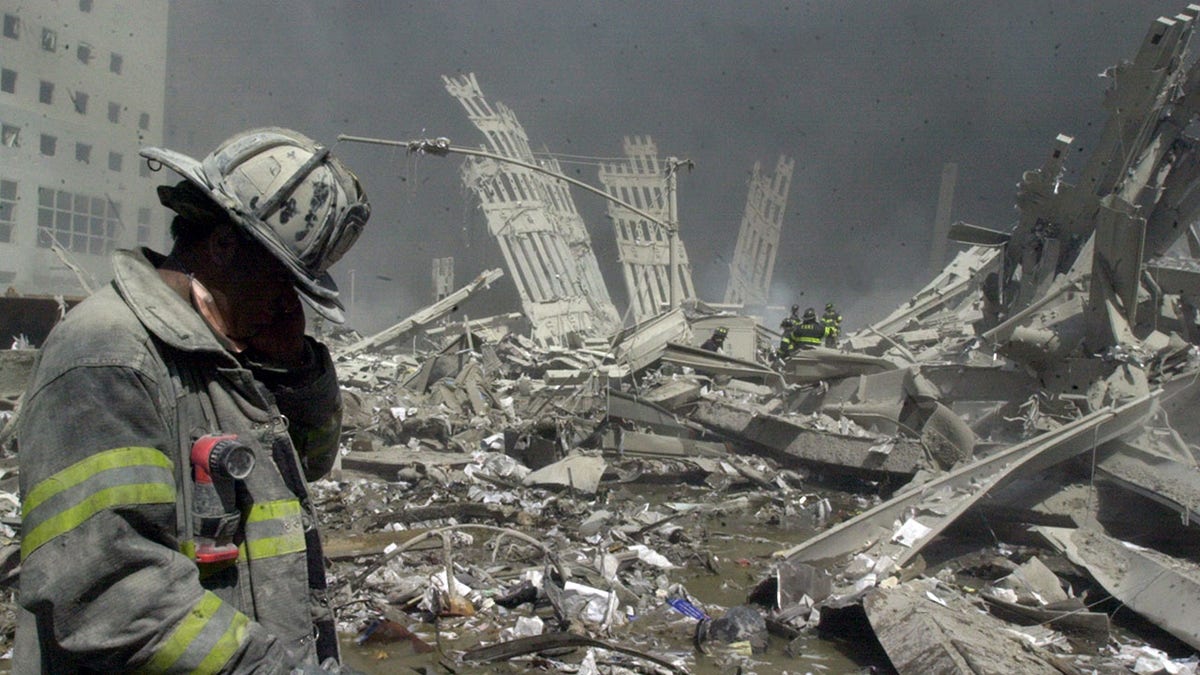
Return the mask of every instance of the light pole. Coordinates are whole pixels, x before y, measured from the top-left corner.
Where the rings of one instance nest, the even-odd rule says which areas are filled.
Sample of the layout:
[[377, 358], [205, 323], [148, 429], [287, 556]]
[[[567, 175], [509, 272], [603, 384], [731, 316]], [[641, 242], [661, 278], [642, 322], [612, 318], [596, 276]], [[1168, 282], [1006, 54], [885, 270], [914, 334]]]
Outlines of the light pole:
[[669, 157], [666, 161], [666, 183], [669, 227], [667, 226], [669, 255], [668, 269], [669, 279], [669, 305], [671, 309], [678, 307], [682, 293], [678, 286], [679, 279], [678, 268], [678, 249], [677, 182], [676, 178], [678, 169], [681, 165], [686, 165], [690, 171], [693, 165], [692, 161], [687, 159], [681, 160], [675, 157]]
[[[689, 160], [679, 160], [672, 158], [668, 159], [669, 222], [662, 221], [639, 208], [606, 192], [581, 181], [522, 160], [481, 150], [452, 145], [448, 138], [424, 139], [405, 141], [390, 140], [340, 134], [337, 140], [372, 144], [405, 147], [411, 153], [416, 152], [442, 156], [453, 154], [481, 157], [516, 165], [569, 183], [619, 205], [635, 214], [664, 229], [667, 233], [669, 250], [670, 300], [671, 308], [677, 307], [677, 296], [675, 290], [675, 277], [677, 225], [675, 221], [674, 175], [677, 166], [685, 164], [690, 168], [693, 163]], [[351, 271], [352, 284], [353, 288], [353, 271]]]

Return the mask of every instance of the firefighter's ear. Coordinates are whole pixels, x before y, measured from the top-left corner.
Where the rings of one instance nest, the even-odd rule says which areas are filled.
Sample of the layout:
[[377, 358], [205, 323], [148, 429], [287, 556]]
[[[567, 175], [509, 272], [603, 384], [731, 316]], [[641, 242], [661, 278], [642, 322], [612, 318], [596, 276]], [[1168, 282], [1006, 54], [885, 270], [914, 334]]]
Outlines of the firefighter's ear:
[[227, 270], [234, 262], [236, 258], [241, 239], [231, 225], [221, 224], [214, 228], [207, 241], [206, 251], [213, 267], [219, 270]]

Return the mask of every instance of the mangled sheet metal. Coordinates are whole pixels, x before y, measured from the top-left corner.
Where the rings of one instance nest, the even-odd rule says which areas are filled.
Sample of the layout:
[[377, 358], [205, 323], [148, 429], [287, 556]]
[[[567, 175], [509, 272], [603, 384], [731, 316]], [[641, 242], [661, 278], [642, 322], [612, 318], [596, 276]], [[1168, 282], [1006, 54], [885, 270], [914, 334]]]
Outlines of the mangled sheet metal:
[[795, 164], [794, 160], [781, 155], [778, 160], [774, 174], [762, 174], [761, 163], [755, 162], [749, 183], [749, 192], [730, 268], [730, 275], [724, 298], [725, 304], [739, 304], [747, 306], [761, 306], [767, 303], [789, 190]]
[[[468, 160], [463, 167], [463, 183], [479, 197], [491, 234], [496, 238], [518, 290], [524, 311], [532, 323], [534, 339], [551, 344], [563, 344], [571, 334], [609, 336], [620, 326], [620, 318], [611, 301], [593, 252], [589, 235], [565, 184], [532, 170], [517, 165], [476, 158]], [[530, 148], [526, 132], [510, 109], [499, 103], [493, 108], [484, 97], [473, 73], [456, 78], [444, 77], [445, 89], [462, 104], [472, 122], [484, 133], [492, 153], [534, 164], [538, 162]], [[557, 160], [545, 161], [549, 169], [559, 174]]]
[[487, 288], [490, 284], [503, 276], [502, 270], [492, 269], [483, 272], [467, 285], [409, 316], [400, 322], [374, 335], [362, 339], [346, 347], [338, 352], [338, 356], [351, 356], [367, 350], [381, 348], [403, 337], [412, 331], [433, 322], [453, 310], [457, 305], [470, 297], [481, 289]]
[[945, 329], [959, 335], [980, 315], [980, 303], [976, 295], [981, 287], [984, 272], [995, 265], [1000, 252], [998, 248], [976, 246], [959, 253], [940, 273], [906, 303], [884, 318], [859, 331], [848, 336], [848, 346], [853, 351], [868, 351], [872, 353], [881, 353], [896, 346], [903, 351], [903, 345], [897, 345], [889, 336], [916, 325], [931, 326]]

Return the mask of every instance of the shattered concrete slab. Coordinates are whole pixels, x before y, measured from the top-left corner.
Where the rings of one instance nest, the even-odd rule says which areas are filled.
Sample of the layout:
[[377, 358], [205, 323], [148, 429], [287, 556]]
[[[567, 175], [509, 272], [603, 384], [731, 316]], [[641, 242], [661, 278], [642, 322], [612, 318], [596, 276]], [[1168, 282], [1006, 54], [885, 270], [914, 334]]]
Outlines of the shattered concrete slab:
[[607, 465], [602, 458], [584, 455], [572, 455], [555, 463], [532, 472], [524, 477], [523, 484], [529, 486], [563, 486], [585, 493], [595, 493]]
[[710, 399], [698, 404], [692, 418], [713, 430], [768, 452], [779, 461], [794, 461], [816, 466], [869, 475], [897, 474], [906, 478], [912, 476], [925, 462], [925, 455], [919, 442], [912, 439], [874, 436], [856, 437], [814, 429], [804, 424], [804, 418], [793, 419], [777, 415], [759, 414], [729, 405], [722, 400]]
[[981, 498], [1021, 475], [1030, 475], [1139, 427], [1151, 413], [1156, 399], [1154, 395], [1145, 395], [1118, 408], [1102, 410], [1063, 426], [1058, 429], [961, 467], [919, 485], [913, 485], [886, 502], [777, 555], [786, 559], [806, 561], [829, 561], [858, 552], [868, 552], [875, 558], [888, 557], [902, 568], [929, 542]]
[[863, 606], [871, 625], [897, 671], [902, 674], [923, 675], [929, 673], [987, 673], [1010, 672], [1057, 674], [1062, 672], [1054, 657], [1033, 645], [1003, 623], [941, 588], [936, 580], [922, 580], [887, 588], [875, 589], [864, 598]]

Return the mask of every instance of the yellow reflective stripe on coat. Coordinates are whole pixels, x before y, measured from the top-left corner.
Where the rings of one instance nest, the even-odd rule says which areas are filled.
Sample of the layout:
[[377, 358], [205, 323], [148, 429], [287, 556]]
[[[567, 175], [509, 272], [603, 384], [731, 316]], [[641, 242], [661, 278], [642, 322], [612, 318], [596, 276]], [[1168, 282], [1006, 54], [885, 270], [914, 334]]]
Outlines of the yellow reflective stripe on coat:
[[[301, 517], [301, 507], [298, 500], [288, 499], [252, 505], [247, 516], [247, 539], [244, 544], [245, 557], [256, 560], [305, 551], [307, 547]], [[264, 525], [274, 519], [285, 532], [272, 536], [254, 536], [254, 525]]]
[[[186, 670], [193, 673], [217, 673], [230, 659], [247, 637], [248, 617], [226, 605], [213, 592], [205, 591], [204, 595], [175, 628], [150, 661], [138, 672], [151, 673], [164, 673], [174, 670]], [[228, 615], [228, 624], [223, 630], [213, 622], [220, 620], [219, 614]]]
[[294, 499], [286, 499], [252, 504], [247, 519], [248, 524], [267, 520], [299, 515], [301, 510], [299, 501]]
[[154, 448], [144, 447], [125, 447], [105, 451], [86, 458], [47, 478], [31, 489], [23, 502], [22, 514], [26, 515], [44, 501], [56, 494], [81, 483], [96, 474], [109, 469], [133, 467], [140, 465], [153, 466], [173, 470], [173, 464], [162, 452]]
[[[29, 529], [23, 533], [21, 548], [22, 560], [49, 541], [77, 527], [101, 511], [117, 507], [147, 504], [174, 504], [176, 497], [175, 488], [170, 479], [173, 464], [159, 450], [146, 447], [127, 447], [105, 451], [83, 459], [42, 481], [32, 488], [23, 503], [22, 513], [24, 523]], [[49, 501], [62, 502], [68, 499], [72, 503], [51, 505]], [[94, 482], [91, 495], [87, 489], [89, 480]], [[124, 482], [130, 479], [141, 479], [136, 482]], [[160, 476], [162, 480], [148, 480]]]

